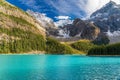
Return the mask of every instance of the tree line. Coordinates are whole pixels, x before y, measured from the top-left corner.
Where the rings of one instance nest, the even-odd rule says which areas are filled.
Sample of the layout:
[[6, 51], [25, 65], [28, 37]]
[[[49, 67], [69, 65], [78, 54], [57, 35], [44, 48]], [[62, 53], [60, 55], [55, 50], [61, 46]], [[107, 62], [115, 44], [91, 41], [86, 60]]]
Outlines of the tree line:
[[93, 48], [89, 50], [88, 55], [120, 55], [120, 43], [115, 43], [117, 44], [104, 45], [96, 47]]
[[11, 36], [15, 38], [17, 37], [20, 39], [16, 39], [2, 40], [0, 43], [0, 53], [19, 53], [33, 51], [37, 50], [38, 51], [44, 51], [45, 49], [45, 40], [43, 36], [42, 35], [33, 33], [29, 31], [25, 31], [18, 28], [7, 29], [1, 28], [0, 29], [0, 33], [4, 33], [8, 35], [9, 36]]

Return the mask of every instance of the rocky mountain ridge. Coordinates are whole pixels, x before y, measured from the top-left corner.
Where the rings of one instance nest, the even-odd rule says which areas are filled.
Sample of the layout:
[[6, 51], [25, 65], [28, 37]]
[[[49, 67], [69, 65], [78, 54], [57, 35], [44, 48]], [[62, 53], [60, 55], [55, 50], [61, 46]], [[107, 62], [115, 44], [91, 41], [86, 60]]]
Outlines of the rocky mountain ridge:
[[[30, 10], [28, 10], [27, 13], [34, 17], [35, 18], [36, 18], [39, 23], [44, 23], [41, 25], [47, 26], [43, 28], [45, 28], [48, 35], [48, 36], [52, 36], [52, 37], [60, 39], [61, 38], [62, 40], [68, 38], [70, 38], [74, 40], [76, 39], [74, 38], [79, 39], [85, 39], [94, 40], [100, 32], [99, 28], [98, 28], [93, 24], [86, 21], [86, 22], [80, 19], [75, 19], [72, 23], [71, 20], [62, 20], [55, 22], [51, 19], [45, 15], [41, 14], [43, 13], [34, 12]], [[55, 24], [59, 23], [58, 24], [58, 25]], [[65, 24], [68, 23], [70, 24]], [[61, 24], [62, 23], [64, 24]]]
[[[55, 22], [50, 18], [45, 15], [41, 14], [42, 13], [33, 12], [29, 10], [27, 11], [32, 17], [36, 18], [38, 22], [45, 26], [46, 32], [48, 36], [52, 36], [56, 38], [58, 38], [65, 39], [70, 38], [74, 40], [75, 38], [80, 39], [85, 39], [94, 40], [100, 36], [98, 35], [102, 35], [103, 34], [109, 37], [109, 39], [113, 38], [110, 36], [119, 36], [119, 34], [120, 26], [119, 28], [120, 22], [120, 5], [119, 5], [112, 1], [111, 1], [105, 5], [101, 8], [93, 13], [90, 17], [91, 18], [87, 20], [83, 20], [76, 18], [78, 19], [73, 20], [73, 22], [67, 21], [62, 21], [62, 23], [65, 22], [66, 23], [58, 26], [56, 26]], [[59, 23], [59, 22], [61, 23], [60, 21], [56, 23], [60, 24]], [[66, 24], [68, 22], [70, 23]]]
[[120, 26], [119, 27], [120, 23], [120, 5], [119, 5], [112, 1], [111, 1], [108, 3], [100, 9], [93, 13], [90, 18], [90, 21], [93, 21], [95, 25], [99, 27], [100, 28], [102, 32], [107, 32], [109, 30], [112, 32], [119, 30]]
[[100, 32], [99, 28], [97, 27], [92, 23], [86, 22], [78, 18], [79, 19], [75, 19], [72, 24], [66, 25], [63, 27], [61, 27], [65, 30], [63, 31], [67, 30], [65, 31], [68, 32], [69, 37], [80, 37], [82, 39], [87, 39], [92, 40], [96, 39], [98, 35]]

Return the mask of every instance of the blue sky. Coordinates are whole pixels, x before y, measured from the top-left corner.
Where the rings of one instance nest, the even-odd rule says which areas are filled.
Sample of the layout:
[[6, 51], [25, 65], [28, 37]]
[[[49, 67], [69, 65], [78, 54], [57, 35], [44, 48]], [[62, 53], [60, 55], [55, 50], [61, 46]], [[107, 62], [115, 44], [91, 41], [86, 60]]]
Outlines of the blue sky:
[[[13, 4], [26, 11], [28, 9], [30, 9], [37, 12], [44, 13], [49, 17], [55, 20], [56, 20], [56, 17], [59, 16], [68, 16], [72, 18], [70, 19], [78, 18], [82, 18], [87, 17], [95, 11], [100, 8], [108, 2], [111, 0], [6, 0], [9, 2]], [[120, 0], [112, 0], [115, 1], [116, 3], [120, 3]]]

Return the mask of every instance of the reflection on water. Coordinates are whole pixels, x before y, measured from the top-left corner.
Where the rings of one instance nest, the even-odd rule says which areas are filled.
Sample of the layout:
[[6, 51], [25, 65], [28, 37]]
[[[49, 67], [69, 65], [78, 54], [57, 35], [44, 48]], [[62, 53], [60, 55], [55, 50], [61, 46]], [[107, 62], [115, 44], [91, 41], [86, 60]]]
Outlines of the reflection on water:
[[0, 58], [0, 80], [120, 80], [120, 58], [118, 57], [94, 57], [76, 56], [60, 56], [43, 55], [44, 56], [36, 55], [25, 55], [19, 56], [21, 55], [12, 56], [14, 55], [10, 55], [4, 56], [6, 55], [1, 55]]

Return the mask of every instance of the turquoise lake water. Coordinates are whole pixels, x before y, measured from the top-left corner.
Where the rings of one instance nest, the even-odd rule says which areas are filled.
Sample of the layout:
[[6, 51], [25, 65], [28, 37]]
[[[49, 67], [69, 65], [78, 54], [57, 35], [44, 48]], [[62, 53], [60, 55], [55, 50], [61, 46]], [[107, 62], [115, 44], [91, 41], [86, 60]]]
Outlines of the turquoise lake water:
[[120, 57], [96, 57], [78, 56], [73, 56], [65, 55], [67, 56], [57, 55], [0, 55], [0, 80], [120, 80]]

